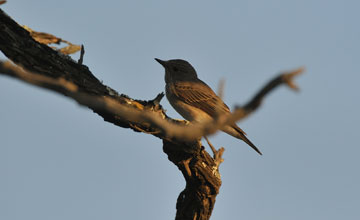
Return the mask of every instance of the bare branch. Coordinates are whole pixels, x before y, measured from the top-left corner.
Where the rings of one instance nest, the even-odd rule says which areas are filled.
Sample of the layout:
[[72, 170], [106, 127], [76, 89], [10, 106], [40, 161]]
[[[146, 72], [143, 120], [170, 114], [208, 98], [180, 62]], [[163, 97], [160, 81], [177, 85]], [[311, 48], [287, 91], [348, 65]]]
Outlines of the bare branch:
[[[169, 119], [162, 111], [158, 112], [153, 109], [146, 109], [141, 104], [134, 101], [129, 103], [122, 103], [110, 96], [97, 96], [88, 94], [81, 91], [77, 85], [61, 77], [59, 78], [53, 78], [42, 75], [29, 72], [18, 66], [16, 66], [10, 62], [6, 62], [0, 61], [0, 73], [5, 74], [34, 85], [55, 91], [72, 98], [80, 104], [90, 108], [97, 112], [101, 112], [101, 114], [112, 115], [125, 121], [131, 127], [135, 130], [146, 133], [153, 134], [163, 139], [175, 139], [187, 141], [193, 141], [205, 136], [213, 134], [228, 124], [231, 124], [239, 118], [236, 110], [233, 114], [225, 115], [220, 115], [216, 120], [202, 123], [184, 123], [180, 124], [172, 122]], [[159, 94], [153, 101], [154, 106], [158, 105], [164, 94]], [[144, 129], [146, 128], [152, 128], [152, 130]]]
[[81, 46], [73, 44], [72, 43], [68, 41], [55, 36], [51, 34], [42, 32], [38, 32], [33, 30], [29, 27], [25, 25], [23, 25], [23, 28], [28, 31], [33, 39], [35, 39], [37, 42], [48, 45], [51, 44], [59, 44], [63, 42], [64, 43], [68, 44], [68, 46], [62, 48], [58, 48], [54, 47], [53, 48], [64, 54], [71, 54], [75, 53], [81, 49]]
[[87, 66], [82, 64], [84, 52], [83, 47], [78, 63], [66, 55], [60, 53], [45, 45], [51, 43], [68, 42], [52, 35], [31, 31], [26, 31], [0, 9], [0, 49], [8, 58], [19, 66], [6, 62], [0, 61], [0, 73], [10, 76], [28, 83], [60, 93], [91, 109], [106, 121], [125, 128], [130, 128], [136, 131], [151, 134], [163, 140], [163, 150], [182, 173], [186, 181], [186, 188], [178, 195], [176, 219], [193, 219], [204, 220], [209, 219], [214, 206], [216, 197], [219, 192], [221, 184], [220, 174], [218, 169], [222, 159], [224, 148], [217, 150], [213, 147], [214, 156], [212, 157], [205, 151], [200, 141], [200, 137], [213, 134], [224, 126], [243, 118], [253, 111], [257, 109], [265, 95], [279, 85], [285, 83], [292, 88], [297, 88], [292, 80], [302, 70], [287, 73], [276, 78], [267, 85], [246, 105], [227, 115], [219, 115], [216, 120], [203, 123], [189, 123], [183, 120], [176, 120], [168, 117], [160, 104], [164, 94], [160, 93], [155, 99], [147, 101], [132, 99], [126, 95], [120, 94], [113, 89], [105, 85], [91, 73]]
[[224, 92], [225, 84], [225, 80], [223, 77], [219, 82], [218, 86], [218, 90], [217, 95], [222, 99], [224, 99]]
[[305, 71], [305, 67], [300, 67], [300, 68], [290, 71], [284, 72], [280, 74], [276, 77], [268, 82], [248, 103], [243, 106], [236, 106], [234, 110], [238, 112], [239, 120], [241, 120], [245, 118], [258, 109], [266, 95], [267, 95], [272, 91], [279, 86], [283, 84], [288, 86], [290, 88], [295, 91], [299, 91], [299, 90], [298, 86], [294, 83], [294, 78], [301, 74]]
[[84, 46], [82, 44], [81, 47], [80, 57], [78, 61], [78, 64], [82, 65], [83, 63], [83, 59], [85, 52]]

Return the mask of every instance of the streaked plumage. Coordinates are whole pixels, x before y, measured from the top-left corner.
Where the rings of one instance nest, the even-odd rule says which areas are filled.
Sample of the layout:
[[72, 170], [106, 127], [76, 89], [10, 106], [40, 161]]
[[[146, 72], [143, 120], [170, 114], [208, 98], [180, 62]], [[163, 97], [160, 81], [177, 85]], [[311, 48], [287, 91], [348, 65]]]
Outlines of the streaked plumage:
[[[167, 98], [176, 111], [186, 119], [190, 121], [200, 122], [206, 120], [211, 120], [219, 114], [230, 114], [230, 111], [228, 107], [215, 93], [209, 86], [198, 78], [195, 69], [187, 61], [178, 59], [174, 60], [164, 61], [156, 59], [165, 69], [166, 94]], [[253, 143], [245, 136], [245, 132], [234, 123], [234, 124], [225, 127], [221, 130], [245, 142], [261, 155], [261, 153]]]

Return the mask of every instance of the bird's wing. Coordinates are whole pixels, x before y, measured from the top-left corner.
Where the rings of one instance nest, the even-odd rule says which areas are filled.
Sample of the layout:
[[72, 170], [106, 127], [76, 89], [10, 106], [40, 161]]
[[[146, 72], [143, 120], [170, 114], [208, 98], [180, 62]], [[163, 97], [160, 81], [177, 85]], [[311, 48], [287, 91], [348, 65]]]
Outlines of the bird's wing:
[[[226, 114], [230, 112], [228, 106], [214, 93], [212, 89], [200, 80], [195, 82], [182, 81], [174, 83], [172, 87], [171, 85], [172, 92], [178, 99], [194, 107], [198, 108], [202, 110], [211, 116], [215, 117], [220, 114]], [[242, 140], [252, 147], [256, 151], [261, 155], [261, 153], [257, 147], [246, 137], [246, 133], [234, 123], [230, 126], [238, 133], [234, 134], [231, 131], [229, 134]]]
[[229, 113], [230, 111], [228, 107], [213, 91], [210, 87], [200, 80], [194, 82], [182, 81], [174, 83], [173, 90], [174, 95], [180, 100], [194, 107], [196, 107], [202, 110], [211, 116], [214, 117], [220, 114]]

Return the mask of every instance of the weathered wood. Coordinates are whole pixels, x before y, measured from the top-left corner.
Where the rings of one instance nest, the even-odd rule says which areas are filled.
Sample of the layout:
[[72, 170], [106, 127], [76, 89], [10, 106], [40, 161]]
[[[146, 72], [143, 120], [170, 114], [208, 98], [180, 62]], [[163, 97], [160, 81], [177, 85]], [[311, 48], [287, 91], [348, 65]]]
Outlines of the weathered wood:
[[[125, 95], [120, 95], [113, 89], [101, 83], [90, 71], [87, 67], [74, 61], [69, 57], [58, 52], [49, 47], [34, 40], [27, 31], [20, 26], [8, 16], [0, 9], [0, 50], [12, 61], [30, 71], [38, 74], [56, 79], [63, 78], [75, 84], [81, 92], [92, 95], [101, 96], [107, 96], [116, 99], [121, 105], [129, 105], [134, 108], [150, 111], [156, 111], [164, 115], [164, 120], [169, 120], [175, 123], [182, 123], [181, 121], [173, 120], [166, 116], [161, 106], [156, 100], [145, 101], [132, 99]], [[133, 123], [118, 115], [112, 115], [93, 109], [98, 114], [106, 121], [122, 127], [153, 134], [158, 137], [164, 139], [164, 151], [172, 162], [181, 170], [187, 183], [184, 191], [180, 194], [177, 205], [177, 215], [176, 219], [209, 219], [221, 184], [217, 168], [215, 173], [212, 167], [215, 165], [214, 161], [204, 149], [198, 141], [188, 143], [175, 140], [168, 140], [165, 134], [160, 131], [156, 132], [149, 124], [145, 123], [141, 124], [137, 123]], [[56, 91], [66, 95], [59, 90]]]
[[[0, 62], [0, 74], [11, 76], [28, 83], [49, 89], [77, 100], [78, 93], [70, 95], [69, 90], [74, 87], [87, 99], [92, 96], [110, 98], [118, 104], [138, 110], [154, 112], [161, 115], [163, 120], [175, 123], [185, 124], [185, 121], [175, 120], [168, 117], [159, 102], [164, 94], [160, 94], [153, 100], [146, 101], [133, 99], [126, 95], [120, 94], [113, 89], [105, 85], [92, 74], [88, 67], [82, 64], [82, 57], [77, 63], [69, 57], [33, 39], [27, 30], [20, 26], [0, 9], [0, 50], [12, 61], [28, 70], [16, 75], [17, 69], [8, 69], [4, 62]], [[186, 188], [179, 194], [176, 207], [177, 211], [176, 216], [177, 220], [193, 219], [206, 220], [210, 218], [221, 183], [219, 168], [222, 158], [223, 148], [214, 152], [213, 158], [206, 152], [200, 141], [185, 141], [174, 138], [169, 138], [166, 131], [162, 130], [148, 122], [131, 121], [123, 115], [114, 114], [101, 108], [93, 107], [96, 105], [87, 105], [82, 102], [106, 121], [124, 128], [130, 128], [135, 131], [151, 134], [163, 140], [163, 150], [168, 156], [169, 160], [175, 164], [182, 173], [186, 181]], [[263, 98], [281, 84], [286, 84], [294, 89], [293, 77], [303, 71], [300, 69], [293, 72], [283, 74], [271, 81], [260, 90], [249, 103], [237, 109], [243, 112], [243, 118], [258, 109]], [[71, 81], [71, 88], [65, 88]]]

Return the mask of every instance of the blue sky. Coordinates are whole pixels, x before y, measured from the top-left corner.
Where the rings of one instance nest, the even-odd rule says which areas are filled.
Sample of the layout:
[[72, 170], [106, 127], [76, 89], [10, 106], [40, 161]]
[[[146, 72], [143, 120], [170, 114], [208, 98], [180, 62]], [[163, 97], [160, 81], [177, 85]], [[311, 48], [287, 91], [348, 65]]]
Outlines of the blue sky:
[[[84, 44], [86, 52], [84, 62], [100, 80], [120, 92], [138, 99], [151, 99], [164, 90], [164, 70], [153, 58], [157, 57], [163, 59], [180, 58], [188, 60], [197, 70], [199, 77], [215, 89], [222, 78], [226, 80], [224, 101], [230, 106], [245, 103], [265, 83], [281, 71], [306, 66], [306, 73], [296, 80], [302, 91], [296, 93], [283, 86], [269, 95], [259, 111], [239, 124], [265, 155], [260, 156], [244, 143], [220, 132], [211, 138], [214, 145], [225, 147], [224, 162], [220, 168], [223, 183], [211, 219], [286, 220], [320, 219], [333, 220], [343, 219], [352, 220], [359, 219], [360, 198], [359, 153], [358, 133], [360, 121], [359, 83], [360, 56], [359, 1], [306, 0], [302, 1], [166, 1], [39, 1], [9, 1], [0, 7], [18, 22], [39, 31], [48, 32], [77, 44]], [[162, 151], [161, 140], [149, 135], [136, 133], [105, 122], [98, 116], [67, 98], [0, 75], [0, 219], [14, 220], [27, 219], [90, 219], [174, 219], [176, 200], [185, 183], [181, 174]], [[164, 98], [162, 103], [169, 116], [181, 119]]]

